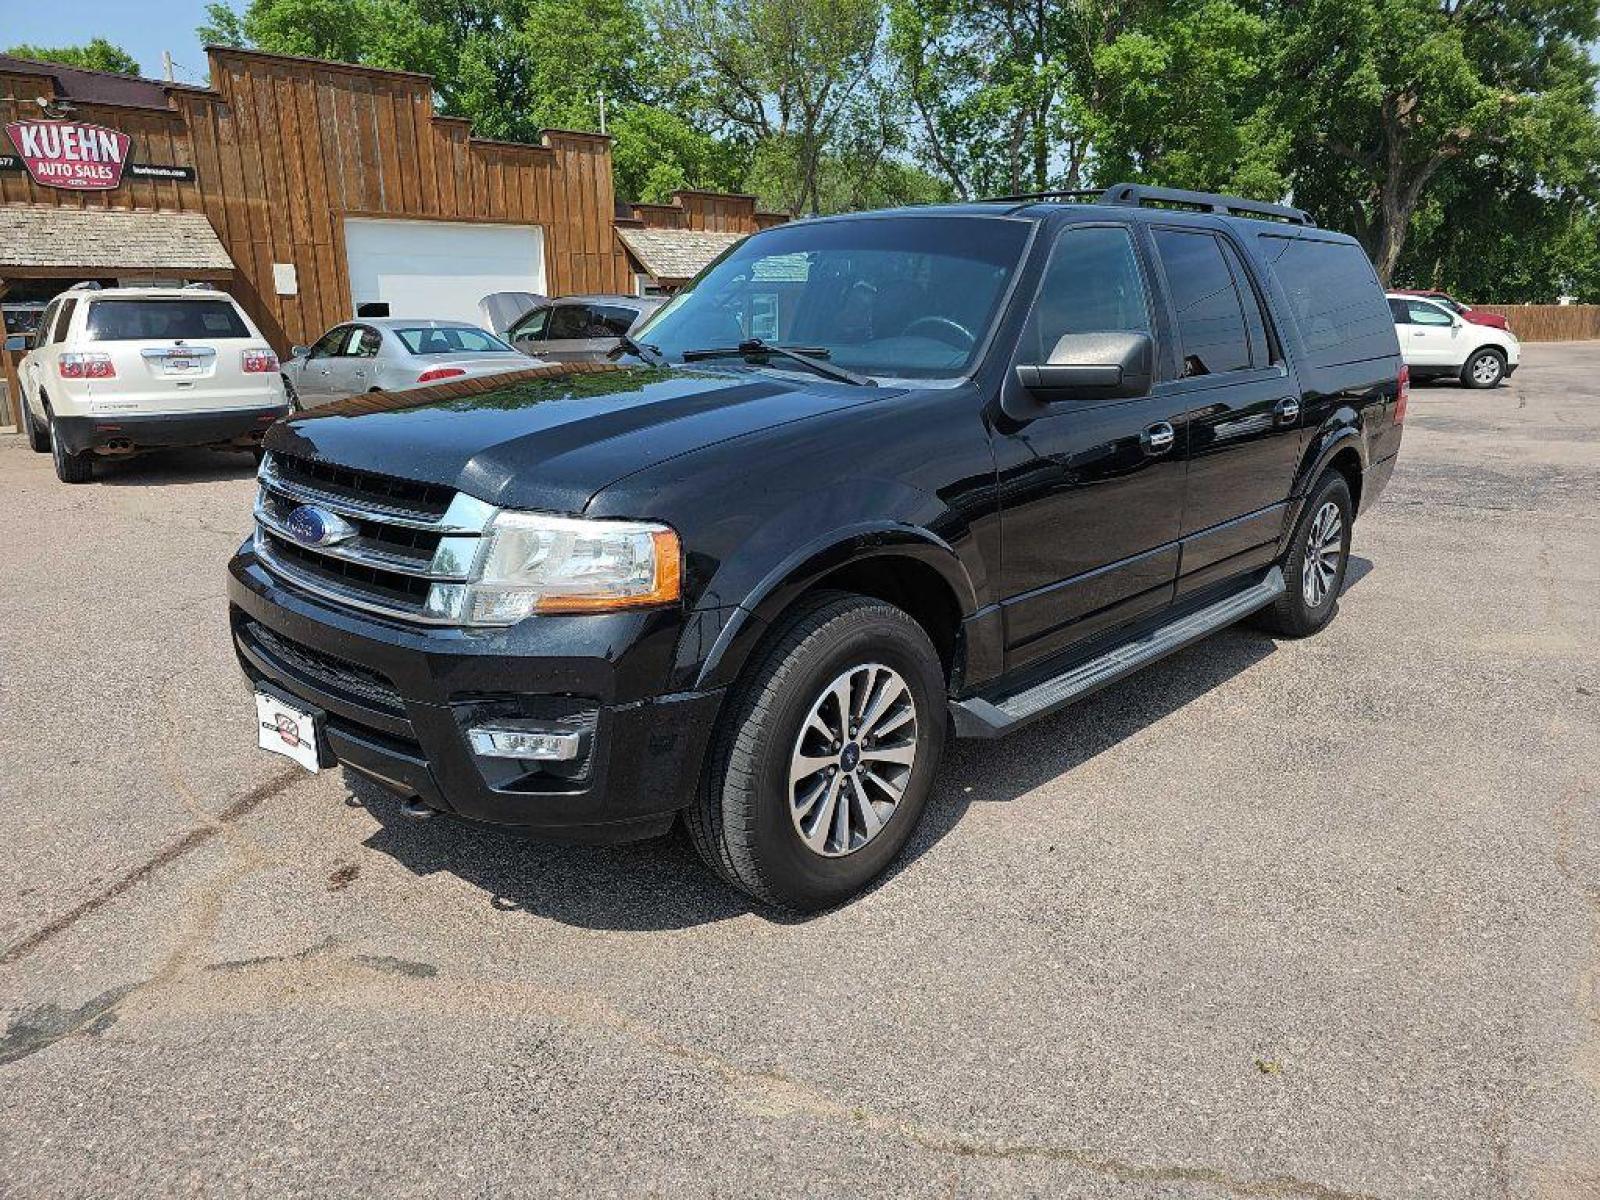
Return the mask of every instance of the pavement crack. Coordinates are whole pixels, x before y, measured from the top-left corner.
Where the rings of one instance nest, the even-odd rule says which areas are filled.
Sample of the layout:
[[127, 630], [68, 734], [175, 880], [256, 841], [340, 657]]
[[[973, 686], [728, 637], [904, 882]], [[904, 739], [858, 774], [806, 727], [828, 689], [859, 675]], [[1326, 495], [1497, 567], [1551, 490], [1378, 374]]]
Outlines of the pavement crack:
[[269, 799], [287, 789], [304, 774], [297, 768], [291, 768], [271, 778], [239, 797], [214, 816], [206, 814], [207, 823], [187, 833], [116, 879], [108, 886], [0, 952], [0, 966], [13, 964], [162, 869], [224, 832], [233, 823]]

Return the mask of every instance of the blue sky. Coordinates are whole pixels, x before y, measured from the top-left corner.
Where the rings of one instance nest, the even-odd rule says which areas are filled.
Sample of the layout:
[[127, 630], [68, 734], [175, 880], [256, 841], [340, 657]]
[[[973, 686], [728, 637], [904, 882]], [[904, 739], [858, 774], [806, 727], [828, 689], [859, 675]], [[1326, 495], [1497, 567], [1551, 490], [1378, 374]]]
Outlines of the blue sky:
[[203, 83], [207, 72], [206, 60], [194, 31], [204, 20], [206, 0], [0, 0], [0, 50], [19, 43], [55, 46], [81, 43], [101, 35], [134, 55], [146, 76], [160, 77], [163, 49], [170, 50], [177, 64], [179, 81]]

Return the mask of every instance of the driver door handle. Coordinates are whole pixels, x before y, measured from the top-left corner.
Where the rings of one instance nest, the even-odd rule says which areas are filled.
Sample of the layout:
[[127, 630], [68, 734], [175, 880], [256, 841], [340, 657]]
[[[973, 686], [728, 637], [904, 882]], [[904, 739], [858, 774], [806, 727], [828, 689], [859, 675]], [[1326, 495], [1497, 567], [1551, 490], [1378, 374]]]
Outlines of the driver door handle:
[[1175, 429], [1169, 422], [1162, 421], [1150, 425], [1141, 433], [1140, 440], [1146, 454], [1153, 456], [1164, 454], [1171, 449], [1175, 442]]

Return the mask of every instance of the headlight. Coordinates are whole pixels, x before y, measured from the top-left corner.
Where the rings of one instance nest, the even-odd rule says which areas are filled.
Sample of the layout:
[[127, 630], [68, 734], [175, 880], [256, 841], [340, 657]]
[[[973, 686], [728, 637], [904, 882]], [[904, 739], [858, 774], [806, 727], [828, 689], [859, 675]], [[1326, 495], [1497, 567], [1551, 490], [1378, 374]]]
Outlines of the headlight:
[[426, 608], [428, 615], [471, 625], [509, 625], [535, 614], [599, 612], [672, 603], [681, 596], [681, 550], [678, 536], [667, 526], [640, 522], [575, 519], [508, 511], [497, 514], [490, 527], [474, 582], [433, 585]]

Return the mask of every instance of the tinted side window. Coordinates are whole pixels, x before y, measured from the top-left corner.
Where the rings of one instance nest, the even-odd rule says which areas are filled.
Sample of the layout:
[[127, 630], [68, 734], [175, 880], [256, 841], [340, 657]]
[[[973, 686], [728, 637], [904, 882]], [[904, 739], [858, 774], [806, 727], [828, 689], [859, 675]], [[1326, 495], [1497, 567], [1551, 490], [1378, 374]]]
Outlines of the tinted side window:
[[627, 333], [638, 316], [634, 309], [618, 306], [597, 306], [590, 310], [591, 320], [597, 331], [590, 336], [602, 337], [609, 336], [620, 337]]
[[591, 336], [587, 331], [589, 327], [588, 312], [586, 307], [566, 305], [555, 308], [547, 328], [546, 340], [582, 339]]
[[1252, 364], [1258, 368], [1269, 366], [1274, 360], [1268, 333], [1267, 319], [1261, 307], [1259, 296], [1237, 251], [1226, 239], [1218, 239], [1239, 291], [1246, 321]]
[[1389, 299], [1388, 303], [1392, 317], [1396, 324], [1406, 324], [1410, 322], [1409, 307], [1405, 300], [1395, 299]]
[[58, 344], [65, 341], [70, 324], [78, 301], [69, 299], [61, 302], [61, 306], [57, 315], [51, 337], [51, 344]]
[[1394, 323], [1373, 268], [1361, 248], [1353, 243], [1264, 235], [1260, 238], [1263, 254], [1289, 300], [1291, 316], [1314, 363], [1332, 365], [1392, 355], [1398, 351]]
[[1184, 377], [1193, 377], [1246, 369], [1252, 364], [1242, 299], [1217, 239], [1210, 234], [1157, 228], [1154, 232], [1177, 322]]
[[1047, 363], [1058, 340], [1065, 334], [1126, 331], [1149, 332], [1151, 328], [1146, 290], [1131, 238], [1125, 229], [1108, 227], [1068, 228], [1056, 241], [1019, 349], [1020, 361], [1032, 364]]

